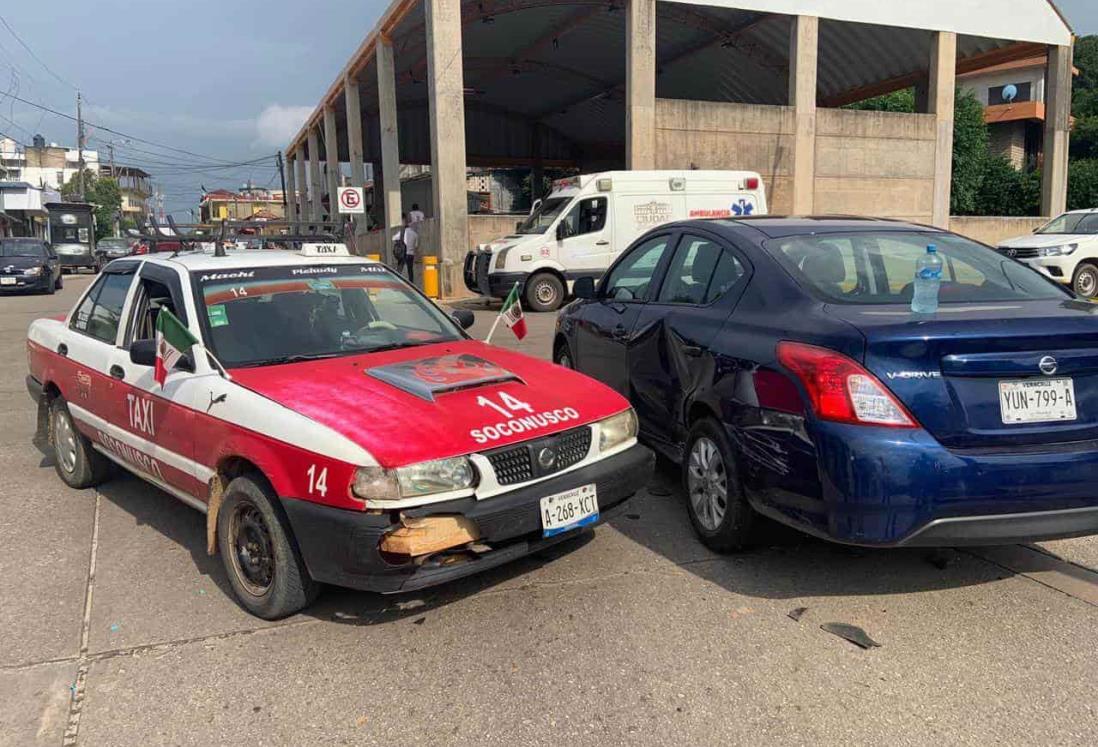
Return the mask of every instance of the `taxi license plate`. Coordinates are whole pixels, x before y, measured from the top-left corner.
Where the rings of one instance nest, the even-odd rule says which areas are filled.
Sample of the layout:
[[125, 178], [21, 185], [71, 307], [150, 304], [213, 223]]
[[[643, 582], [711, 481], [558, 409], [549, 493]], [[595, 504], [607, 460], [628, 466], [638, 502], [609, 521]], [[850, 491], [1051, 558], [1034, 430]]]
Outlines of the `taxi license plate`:
[[0, 277], [0, 285], [15, 285], [17, 281], [15, 277]]
[[1072, 378], [1051, 379], [1003, 380], [999, 381], [1001, 417], [1004, 424], [1072, 421], [1077, 419], [1076, 402]]
[[553, 536], [583, 526], [594, 524], [599, 517], [596, 489], [595, 484], [589, 484], [565, 492], [543, 497], [540, 501], [541, 517], [544, 537]]

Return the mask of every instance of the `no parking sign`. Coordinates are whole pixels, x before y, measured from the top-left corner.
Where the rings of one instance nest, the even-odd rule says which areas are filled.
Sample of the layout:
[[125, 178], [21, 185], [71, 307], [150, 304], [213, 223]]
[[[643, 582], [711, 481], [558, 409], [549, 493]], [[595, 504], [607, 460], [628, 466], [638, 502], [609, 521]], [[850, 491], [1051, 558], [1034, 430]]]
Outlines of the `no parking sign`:
[[365, 212], [363, 189], [359, 187], [338, 187], [338, 212], [341, 214], [364, 214]]

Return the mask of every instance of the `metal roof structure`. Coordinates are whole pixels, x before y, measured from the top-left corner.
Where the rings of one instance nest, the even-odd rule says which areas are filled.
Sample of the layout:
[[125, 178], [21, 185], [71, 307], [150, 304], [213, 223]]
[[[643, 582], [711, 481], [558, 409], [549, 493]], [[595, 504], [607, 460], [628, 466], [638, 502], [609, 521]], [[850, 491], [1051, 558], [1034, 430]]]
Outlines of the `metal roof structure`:
[[[837, 106], [914, 84], [925, 79], [934, 31], [958, 32], [958, 73], [1045, 53], [1045, 45], [1069, 45], [1073, 33], [1049, 0], [931, 0], [882, 2], [878, 0], [677, 0], [657, 3], [657, 98], [768, 104], [787, 104], [790, 24], [797, 13], [820, 17], [818, 98], [822, 106]], [[533, 151], [531, 124], [539, 124], [540, 150], [544, 165], [616, 158], [624, 142], [626, 59], [625, 0], [468, 0], [462, 3], [467, 159], [469, 166], [527, 163]], [[365, 161], [381, 160], [374, 46], [381, 36], [391, 40], [395, 57], [401, 163], [430, 163], [426, 30], [423, 0], [396, 0], [365, 39], [291, 144], [291, 149], [304, 145], [309, 127], [320, 130], [325, 104], [335, 109], [340, 161], [348, 161], [343, 83], [347, 74], [357, 79], [360, 90]]]

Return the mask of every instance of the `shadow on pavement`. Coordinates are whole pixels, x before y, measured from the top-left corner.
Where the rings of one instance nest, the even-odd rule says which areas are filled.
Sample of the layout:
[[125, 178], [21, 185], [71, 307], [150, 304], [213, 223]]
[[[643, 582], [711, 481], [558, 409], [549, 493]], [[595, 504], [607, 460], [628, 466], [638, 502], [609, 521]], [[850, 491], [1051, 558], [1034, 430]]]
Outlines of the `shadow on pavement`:
[[[352, 625], [374, 625], [419, 615], [473, 595], [531, 572], [544, 565], [587, 544], [594, 536], [591, 531], [507, 565], [439, 587], [405, 594], [387, 595], [327, 586], [314, 604], [302, 612], [303, 616]], [[206, 517], [158, 488], [120, 470], [119, 475], [100, 486], [99, 491], [103, 498], [132, 516], [138, 524], [150, 527], [172, 542], [188, 550], [197, 572], [210, 579], [224, 595], [235, 603], [235, 598], [220, 557], [206, 554]], [[157, 562], [154, 556], [148, 561], [151, 568]]]
[[947, 549], [874, 549], [845, 546], [820, 540], [764, 519], [758, 527], [758, 540], [754, 548], [727, 555], [714, 554], [703, 546], [690, 525], [677, 466], [661, 458], [648, 492], [636, 496], [626, 514], [610, 523], [626, 537], [680, 565], [685, 570], [736, 594], [769, 599], [900, 594], [958, 588], [991, 582], [1011, 575], [1009, 571], [978, 561], [969, 554]]

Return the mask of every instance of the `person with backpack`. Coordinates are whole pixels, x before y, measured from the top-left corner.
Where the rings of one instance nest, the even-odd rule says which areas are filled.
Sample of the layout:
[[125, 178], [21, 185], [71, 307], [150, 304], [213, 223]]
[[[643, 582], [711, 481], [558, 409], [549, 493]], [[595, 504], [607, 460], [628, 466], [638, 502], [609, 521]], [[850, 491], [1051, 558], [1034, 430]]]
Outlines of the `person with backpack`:
[[409, 214], [405, 213], [403, 217], [403, 226], [393, 237], [393, 245], [394, 261], [398, 272], [405, 270], [409, 281], [414, 284], [414, 264], [416, 252], [418, 248], [418, 233], [413, 226]]

